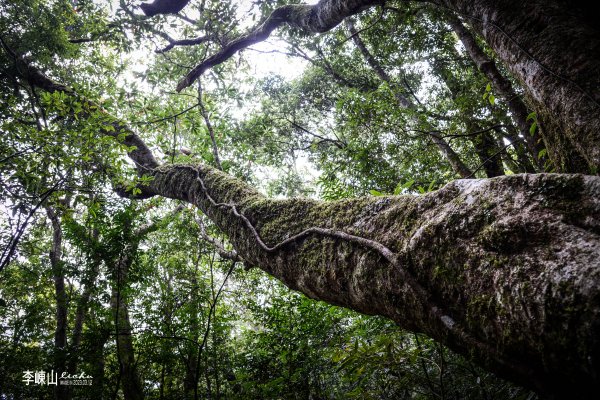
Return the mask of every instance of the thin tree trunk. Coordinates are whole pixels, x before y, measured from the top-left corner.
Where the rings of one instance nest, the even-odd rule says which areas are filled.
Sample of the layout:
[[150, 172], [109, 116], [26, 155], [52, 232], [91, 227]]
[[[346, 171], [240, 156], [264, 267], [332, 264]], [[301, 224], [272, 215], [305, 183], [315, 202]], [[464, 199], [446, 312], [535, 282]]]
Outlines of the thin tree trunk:
[[[123, 227], [126, 233], [125, 237], [129, 242], [123, 243], [118, 256], [116, 260], [106, 259], [105, 263], [114, 265], [113, 285], [110, 304], [114, 319], [114, 326], [116, 337], [117, 354], [120, 371], [120, 377], [125, 400], [140, 400], [144, 398], [143, 387], [138, 368], [136, 364], [131, 325], [129, 316], [128, 301], [126, 292], [129, 285], [129, 271], [142, 238], [159, 227], [159, 222], [147, 223], [131, 233], [131, 220], [127, 220]], [[184, 207], [178, 206], [170, 215], [175, 215]]]
[[515, 91], [510, 81], [501, 74], [494, 61], [480, 48], [475, 39], [459, 19], [450, 13], [446, 13], [446, 19], [449, 24], [460, 40], [471, 58], [479, 70], [486, 76], [494, 90], [494, 94], [496, 94], [505, 101], [518, 128], [520, 134], [527, 145], [532, 158], [536, 161], [538, 169], [543, 172], [546, 158], [540, 154], [544, 148], [541, 137], [538, 129], [534, 130], [533, 135], [530, 131], [530, 127], [532, 123], [527, 121], [529, 113], [527, 107]]
[[220, 160], [217, 143], [216, 140], [216, 136], [211, 122], [203, 100], [203, 94], [201, 82], [199, 79], [198, 84], [198, 103], [200, 110], [200, 112], [205, 122], [206, 128], [209, 134], [211, 140], [214, 163], [218, 169], [223, 170]]
[[[197, 357], [201, 357], [198, 354], [198, 344], [200, 327], [198, 321], [198, 314], [200, 311], [200, 304], [198, 292], [199, 290], [197, 276], [197, 271], [196, 269], [190, 283], [191, 283], [192, 288], [190, 295], [190, 301], [192, 305], [192, 314], [190, 318], [190, 332], [192, 332], [192, 338], [193, 342], [188, 348], [188, 353], [185, 359], [186, 367], [186, 372], [184, 380], [184, 391], [185, 399], [191, 399], [198, 398], [198, 390], [197, 385], [199, 378], [199, 372], [197, 369]], [[196, 267], [200, 261], [201, 255], [197, 254]]]
[[[486, 176], [490, 178], [503, 175], [504, 173], [500, 159], [500, 153], [502, 148], [498, 148], [495, 141], [488, 131], [484, 130], [472, 117], [476, 110], [470, 109], [463, 112], [464, 120], [464, 124], [470, 136], [468, 136], [475, 149], [481, 164], [481, 168], [486, 172]], [[454, 102], [457, 99], [461, 90], [460, 84], [451, 70], [442, 61], [435, 60], [431, 63], [434, 73], [440, 77], [450, 92]], [[473, 134], [476, 132], [481, 132], [478, 134]]]
[[[96, 254], [92, 254], [92, 266], [84, 285], [83, 291], [78, 303], [75, 316], [70, 349], [71, 357], [69, 362], [68, 371], [72, 374], [76, 373], [78, 362], [78, 356], [81, 343], [83, 327], [93, 290], [95, 286], [97, 277], [100, 271], [101, 258]], [[91, 238], [94, 242], [97, 242], [99, 235], [97, 230], [93, 230]]]
[[[488, 178], [504, 175], [504, 170], [502, 166], [501, 157], [500, 153], [502, 148], [498, 147], [496, 142], [489, 132], [483, 132], [478, 135], [472, 136], [470, 138], [480, 161], [482, 167], [485, 173]], [[481, 130], [481, 127], [469, 120], [466, 125], [468, 130], [472, 132]]]
[[[62, 231], [60, 218], [55, 209], [51, 206], [45, 206], [46, 213], [51, 222], [53, 233], [52, 247], [50, 251], [50, 259], [52, 270], [55, 289], [56, 313], [56, 325], [54, 341], [55, 349], [55, 360], [54, 364], [55, 372], [60, 375], [63, 372], [67, 371], [67, 337], [66, 333], [67, 329], [67, 294], [65, 288], [65, 280], [62, 256]], [[54, 397], [61, 400], [68, 396], [68, 386], [57, 384], [54, 389]]]
[[[362, 40], [351, 19], [346, 19], [346, 25], [351, 35], [353, 41], [369, 65], [380, 79], [388, 85], [394, 96], [400, 108], [412, 110], [416, 112], [416, 107], [413, 102], [404, 96], [388, 74], [381, 66], [367, 48]], [[442, 155], [447, 161], [455, 172], [463, 178], [470, 178], [474, 175], [457, 154], [440, 134], [436, 128], [427, 123], [425, 129], [427, 133]], [[415, 115], [414, 122], [417, 124], [421, 123]]]
[[91, 387], [85, 387], [85, 395], [94, 400], [101, 400], [104, 398], [105, 382], [105, 365], [104, 348], [110, 337], [110, 333], [108, 330], [100, 328], [99, 332], [95, 332], [94, 339], [90, 341], [90, 345], [91, 349], [90, 356], [92, 364], [91, 367], [91, 374], [93, 378], [93, 383]]
[[128, 302], [124, 292], [127, 286], [129, 268], [131, 264], [133, 255], [130, 246], [126, 246], [122, 252], [115, 266], [115, 280], [111, 296], [111, 308], [114, 316], [116, 339], [117, 353], [119, 364], [122, 388], [125, 400], [140, 400], [144, 398], [143, 389], [136, 364], [132, 336], [132, 330], [129, 317]]

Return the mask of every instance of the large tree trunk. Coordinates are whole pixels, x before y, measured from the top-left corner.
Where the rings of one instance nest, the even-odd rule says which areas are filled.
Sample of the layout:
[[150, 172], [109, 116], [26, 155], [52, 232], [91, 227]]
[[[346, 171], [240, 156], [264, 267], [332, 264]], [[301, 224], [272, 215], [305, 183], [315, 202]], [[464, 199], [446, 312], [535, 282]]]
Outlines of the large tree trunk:
[[423, 196], [377, 197], [330, 202], [319, 202], [305, 199], [268, 200], [248, 186], [210, 167], [167, 166], [157, 169], [148, 192], [197, 204], [228, 235], [241, 257], [310, 297], [366, 313], [389, 317], [406, 329], [425, 333], [463, 354], [472, 354], [482, 363], [503, 376], [547, 394], [568, 392], [582, 396], [600, 387], [600, 178], [577, 175], [515, 175], [486, 180], [459, 180], [436, 192]]
[[[194, 203], [228, 235], [239, 256], [308, 296], [367, 313], [389, 317], [406, 329], [423, 332], [463, 354], [472, 355], [484, 365], [502, 375], [545, 394], [573, 398], [592, 398], [600, 389], [600, 177], [576, 175], [515, 175], [483, 180], [459, 180], [425, 196], [369, 197], [333, 202], [321, 202], [303, 199], [269, 200], [238, 180], [208, 166], [160, 166], [140, 139], [122, 123], [115, 125], [116, 131], [126, 132], [125, 143], [140, 146], [129, 154], [139, 167], [154, 178], [144, 190], [142, 196], [159, 195]], [[563, 121], [567, 137], [592, 166], [598, 165], [598, 110], [577, 88], [589, 86], [554, 76], [522, 53], [523, 39], [531, 39], [538, 28], [537, 19], [515, 14], [519, 10], [544, 12], [545, 2], [446, 1], [461, 12], [480, 17], [475, 23], [502, 59], [507, 62], [524, 83], [539, 106]], [[577, 51], [587, 46], [578, 35], [572, 48], [556, 35], [562, 26], [567, 37], [578, 31], [570, 17], [557, 13], [544, 30], [548, 40], [536, 40], [529, 52], [560, 73], [581, 73], [594, 89], [598, 87], [598, 57], [582, 58]], [[73, 91], [50, 80], [27, 63], [17, 72], [32, 84], [50, 91]], [[338, 8], [348, 16], [360, 9], [359, 2], [352, 2], [354, 9]], [[581, 27], [580, 36], [594, 44], [590, 32]], [[567, 69], [558, 65], [563, 56]], [[497, 25], [515, 28], [498, 30]]]
[[490, 0], [433, 0], [432, 2], [455, 11], [477, 31], [525, 88], [528, 96], [545, 128], [543, 135], [557, 169], [569, 172], [600, 172], [600, 59], [600, 32], [588, 23], [588, 18], [575, 8], [573, 3], [557, 0], [546, 1]]

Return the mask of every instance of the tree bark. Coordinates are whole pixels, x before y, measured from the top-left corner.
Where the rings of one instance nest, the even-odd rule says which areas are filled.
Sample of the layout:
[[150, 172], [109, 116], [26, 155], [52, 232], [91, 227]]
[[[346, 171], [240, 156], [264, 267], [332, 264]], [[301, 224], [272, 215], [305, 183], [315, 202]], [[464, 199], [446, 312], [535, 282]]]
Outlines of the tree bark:
[[544, 1], [538, 0], [525, 2], [514, 0], [434, 0], [431, 2], [456, 12], [471, 24], [525, 88], [528, 96], [545, 129], [542, 133], [552, 158], [558, 170], [569, 172], [597, 173], [600, 169], [600, 70], [600, 32], [589, 23], [587, 17], [567, 2], [559, 0]]
[[478, 68], [489, 80], [496, 94], [505, 100], [509, 110], [518, 128], [520, 134], [527, 145], [532, 158], [536, 161], [539, 170], [544, 172], [545, 157], [540, 156], [540, 152], [545, 148], [539, 133], [539, 129], [534, 130], [533, 135], [530, 131], [530, 127], [531, 123], [527, 120], [529, 113], [527, 107], [515, 91], [510, 81], [501, 74], [494, 61], [489, 57], [485, 53], [477, 43], [475, 39], [459, 19], [451, 14], [446, 14], [447, 21], [462, 43], [470, 57]]
[[276, 277], [290, 287], [311, 297], [366, 313], [387, 316], [406, 329], [423, 332], [463, 354], [472, 354], [484, 365], [503, 376], [546, 394], [571, 393], [582, 397], [600, 388], [600, 339], [600, 178], [580, 175], [515, 175], [486, 180], [460, 180], [426, 196], [374, 197], [326, 203], [309, 200], [268, 200], [248, 186], [210, 167], [162, 166], [153, 172], [154, 180], [146, 191], [196, 204], [227, 234], [241, 257]]
[[[62, 256], [62, 240], [63, 236], [60, 218], [56, 211], [53, 207], [48, 205], [45, 208], [47, 216], [51, 222], [53, 234], [52, 247], [49, 254], [52, 270], [55, 289], [56, 313], [56, 326], [54, 339], [55, 351], [55, 357], [54, 368], [59, 375], [63, 372], [67, 370], [67, 315], [68, 311], [67, 306], [67, 294], [65, 288], [65, 280]], [[54, 389], [54, 399], [63, 399], [68, 396], [68, 386], [57, 384]]]
[[[154, 178], [139, 197], [163, 196], [195, 204], [229, 237], [239, 256], [250, 265], [256, 265], [291, 287], [315, 298], [362, 312], [389, 317], [405, 329], [423, 332], [463, 354], [472, 355], [492, 371], [551, 397], [590, 398], [600, 390], [600, 203], [600, 176], [543, 174], [508, 176], [483, 180], [459, 180], [424, 196], [369, 197], [332, 202], [321, 202], [305, 199], [269, 200], [238, 180], [207, 166], [176, 165], [152, 167], [153, 160], [133, 151], [129, 156], [150, 162], [141, 168]], [[577, 148], [592, 164], [600, 147], [591, 146], [598, 136], [586, 135], [598, 115], [593, 113], [576, 122], [558, 105], [555, 114], [565, 119], [565, 124], [583, 133]], [[517, 54], [514, 65], [531, 68], [535, 79], [526, 82], [530, 92], [539, 89], [540, 104], [548, 99], [550, 111], [555, 103], [539, 82], [545, 80], [568, 93], [571, 83], [545, 76], [543, 69]], [[489, 1], [472, 1], [488, 26], [498, 16], [480, 8]], [[28, 68], [21, 76], [35, 78], [32, 84], [41, 86], [53, 82]], [[486, 32], [497, 51], [515, 44]], [[591, 76], [590, 63], [580, 59], [583, 76]], [[522, 29], [531, 33], [532, 28], [521, 17]], [[468, 11], [472, 2], [458, 1]], [[573, 95], [582, 102], [584, 94]], [[566, 136], [574, 142], [573, 131]], [[563, 56], [548, 56], [551, 61]]]

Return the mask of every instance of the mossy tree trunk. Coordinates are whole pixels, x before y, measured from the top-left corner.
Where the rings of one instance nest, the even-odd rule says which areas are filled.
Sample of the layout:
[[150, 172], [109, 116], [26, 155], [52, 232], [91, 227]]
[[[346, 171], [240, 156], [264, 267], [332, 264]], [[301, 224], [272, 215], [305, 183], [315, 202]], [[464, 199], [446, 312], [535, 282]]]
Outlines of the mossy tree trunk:
[[515, 175], [486, 180], [460, 180], [425, 196], [370, 197], [334, 202], [321, 202], [303, 199], [269, 200], [250, 187], [210, 167], [175, 166], [158, 167], [147, 193], [183, 200], [198, 206], [224, 231], [247, 264], [256, 266], [310, 297], [366, 313], [389, 317], [406, 329], [425, 333], [463, 354], [472, 354], [483, 364], [503, 376], [547, 394], [565, 391], [581, 395], [600, 388], [600, 335], [600, 178], [577, 175]]

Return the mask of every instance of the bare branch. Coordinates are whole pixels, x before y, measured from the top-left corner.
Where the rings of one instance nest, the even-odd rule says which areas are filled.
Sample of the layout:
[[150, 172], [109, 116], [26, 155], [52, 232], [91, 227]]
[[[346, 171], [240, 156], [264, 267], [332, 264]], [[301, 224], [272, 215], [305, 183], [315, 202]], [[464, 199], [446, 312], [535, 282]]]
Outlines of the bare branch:
[[224, 243], [218, 240], [211, 236], [206, 232], [206, 228], [204, 224], [201, 219], [195, 218], [196, 223], [200, 229], [200, 237], [205, 241], [212, 245], [215, 249], [221, 258], [228, 259], [235, 262], [242, 261], [242, 259], [235, 250], [227, 250]]
[[201, 44], [213, 38], [210, 34], [205, 36], [202, 36], [194, 38], [189, 39], [185, 39], [175, 40], [169, 37], [167, 40], [169, 44], [163, 48], [155, 50], [156, 53], [161, 54], [166, 52], [172, 49], [176, 46], [190, 46], [194, 45]]

